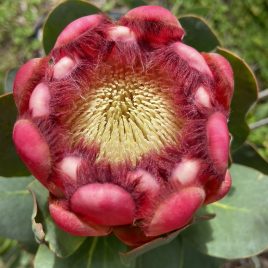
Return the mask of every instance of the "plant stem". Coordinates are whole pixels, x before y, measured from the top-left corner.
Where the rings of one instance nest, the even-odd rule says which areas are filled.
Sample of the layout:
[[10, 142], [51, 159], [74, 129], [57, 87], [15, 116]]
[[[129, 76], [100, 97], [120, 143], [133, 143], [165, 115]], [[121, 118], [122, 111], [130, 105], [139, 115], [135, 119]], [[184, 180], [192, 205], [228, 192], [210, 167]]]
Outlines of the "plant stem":
[[265, 119], [260, 120], [249, 125], [249, 128], [252, 130], [256, 129], [263, 126], [268, 125], [268, 118], [263, 118]]
[[263, 99], [268, 97], [268, 88], [266, 89], [265, 89], [259, 92], [258, 97], [258, 99], [259, 101]]

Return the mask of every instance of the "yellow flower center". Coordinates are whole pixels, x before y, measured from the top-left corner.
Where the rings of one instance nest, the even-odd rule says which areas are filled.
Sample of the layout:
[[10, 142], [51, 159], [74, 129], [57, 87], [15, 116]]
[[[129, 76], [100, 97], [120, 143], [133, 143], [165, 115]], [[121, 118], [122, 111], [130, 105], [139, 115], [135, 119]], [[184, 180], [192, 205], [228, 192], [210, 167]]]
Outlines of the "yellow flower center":
[[175, 113], [175, 108], [168, 90], [168, 83], [159, 78], [154, 73], [146, 73], [141, 70], [135, 70], [124, 68], [113, 68], [107, 73], [103, 73], [100, 77], [100, 81], [83, 96], [81, 96], [81, 100], [77, 102], [72, 110], [72, 116], [68, 119], [67, 124], [71, 132], [72, 142], [75, 146], [81, 139], [88, 144], [97, 143], [100, 148], [98, 160], [106, 159], [113, 163], [119, 163], [128, 160], [134, 165], [145, 154], [149, 152], [156, 152], [169, 145], [177, 144], [182, 123]]

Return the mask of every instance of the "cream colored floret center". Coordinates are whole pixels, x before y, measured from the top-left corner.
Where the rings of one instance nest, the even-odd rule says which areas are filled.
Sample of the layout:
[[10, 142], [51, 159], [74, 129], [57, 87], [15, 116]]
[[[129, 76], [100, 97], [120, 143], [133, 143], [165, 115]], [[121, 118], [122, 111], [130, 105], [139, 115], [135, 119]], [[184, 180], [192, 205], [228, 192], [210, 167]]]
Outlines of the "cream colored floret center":
[[107, 159], [115, 164], [129, 159], [134, 165], [145, 153], [159, 151], [167, 145], [174, 145], [178, 140], [178, 133], [181, 128], [181, 124], [175, 113], [168, 95], [168, 89], [160, 78], [152, 80], [152, 77], [148, 74], [119, 68], [104, 76], [98, 86], [82, 97], [80, 102], [77, 103], [71, 118], [69, 118], [68, 123], [74, 143], [78, 143], [82, 139], [87, 143], [97, 143], [100, 147], [100, 151], [98, 156], [98, 160]]

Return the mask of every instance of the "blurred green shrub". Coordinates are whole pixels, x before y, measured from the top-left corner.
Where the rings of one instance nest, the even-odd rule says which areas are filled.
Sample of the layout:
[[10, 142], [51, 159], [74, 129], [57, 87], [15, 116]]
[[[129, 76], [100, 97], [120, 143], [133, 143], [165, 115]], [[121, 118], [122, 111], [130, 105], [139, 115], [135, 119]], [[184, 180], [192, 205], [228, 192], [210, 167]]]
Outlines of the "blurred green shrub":
[[0, 88], [3, 88], [5, 73], [11, 68], [17, 67], [30, 58], [39, 56], [39, 48], [41, 47], [41, 43], [38, 38], [37, 28], [39, 23], [43, 18], [39, 16], [42, 14], [42, 10], [46, 10], [46, 7], [49, 5], [50, 1], [38, 0], [25, 0], [19, 1], [1, 0], [0, 3], [0, 56], [1, 59], [0, 64]]

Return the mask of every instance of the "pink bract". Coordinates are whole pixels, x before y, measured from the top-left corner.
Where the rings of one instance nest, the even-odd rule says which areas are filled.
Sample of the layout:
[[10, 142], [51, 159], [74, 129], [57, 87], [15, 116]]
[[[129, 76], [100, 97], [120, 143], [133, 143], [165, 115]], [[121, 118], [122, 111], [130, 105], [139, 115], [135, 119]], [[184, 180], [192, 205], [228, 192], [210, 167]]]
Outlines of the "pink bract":
[[30, 61], [21, 67], [16, 77], [14, 85], [14, 97], [20, 115], [14, 127], [13, 139], [19, 155], [33, 175], [50, 191], [49, 210], [56, 224], [65, 231], [78, 236], [105, 236], [112, 232], [127, 245], [138, 246], [159, 236], [184, 227], [191, 222], [196, 211], [204, 204], [214, 202], [226, 195], [231, 185], [231, 179], [228, 170], [229, 135], [227, 124], [233, 88], [233, 74], [229, 63], [221, 56], [214, 53], [201, 53], [181, 42], [185, 32], [176, 18], [166, 9], [156, 6], [146, 6], [133, 9], [115, 23], [102, 14], [82, 17], [68, 25], [59, 36], [54, 47], [48, 56]]

